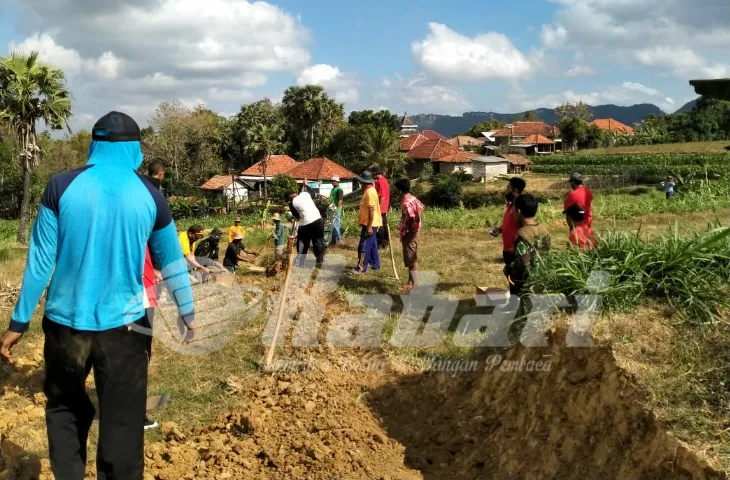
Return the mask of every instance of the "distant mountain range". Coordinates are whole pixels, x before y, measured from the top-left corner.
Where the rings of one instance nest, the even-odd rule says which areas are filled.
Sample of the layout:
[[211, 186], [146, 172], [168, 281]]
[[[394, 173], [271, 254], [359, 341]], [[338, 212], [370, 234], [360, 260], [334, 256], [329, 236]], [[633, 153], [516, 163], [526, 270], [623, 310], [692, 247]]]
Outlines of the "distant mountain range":
[[[430, 114], [411, 115], [411, 119], [417, 124], [419, 129], [432, 129], [448, 137], [464, 132], [477, 123], [491, 119], [495, 119], [507, 123], [517, 121], [522, 118], [528, 112], [513, 113], [509, 114], [492, 112], [467, 112], [460, 116], [454, 116]], [[630, 106], [619, 106], [611, 104], [607, 105], [589, 106], [593, 118], [612, 118], [628, 125], [639, 123], [649, 114], [660, 115], [666, 114], [660, 108], [652, 104], [638, 104]], [[539, 108], [534, 111], [538, 119], [552, 125], [558, 121], [553, 108]], [[677, 111], [687, 111], [693, 109], [695, 101], [693, 100]]]
[[674, 113], [688, 112], [694, 109], [696, 105], [697, 100], [696, 99], [690, 101], [683, 106]]

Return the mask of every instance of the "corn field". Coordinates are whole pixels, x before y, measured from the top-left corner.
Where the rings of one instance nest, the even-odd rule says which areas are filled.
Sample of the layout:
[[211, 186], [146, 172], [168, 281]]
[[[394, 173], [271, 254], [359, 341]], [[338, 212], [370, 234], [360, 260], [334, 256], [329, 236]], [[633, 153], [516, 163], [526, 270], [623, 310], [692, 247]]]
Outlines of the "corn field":
[[679, 225], [675, 224], [675, 234], [650, 240], [643, 238], [640, 231], [635, 233], [611, 231], [597, 238], [597, 245], [593, 251], [557, 250], [543, 256], [532, 272], [530, 282], [533, 287], [552, 293], [560, 293], [565, 295], [588, 294], [587, 281], [592, 271], [607, 271], [610, 276], [610, 284], [597, 293], [601, 296], [604, 310], [613, 311], [629, 311], [648, 299], [669, 308], [669, 313], [677, 313], [685, 322], [695, 325], [710, 324], [730, 307], [730, 229], [715, 227], [703, 232], [696, 232], [692, 238], [681, 237], [678, 233]]

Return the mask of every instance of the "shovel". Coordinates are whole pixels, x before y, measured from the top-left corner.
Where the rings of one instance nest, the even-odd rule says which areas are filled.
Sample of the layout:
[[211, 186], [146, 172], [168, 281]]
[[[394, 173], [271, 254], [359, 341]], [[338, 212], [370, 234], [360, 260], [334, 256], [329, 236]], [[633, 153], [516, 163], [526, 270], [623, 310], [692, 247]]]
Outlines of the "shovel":
[[162, 408], [168, 403], [170, 396], [169, 392], [164, 394], [152, 396], [148, 396], [146, 402], [146, 411], [149, 411]]

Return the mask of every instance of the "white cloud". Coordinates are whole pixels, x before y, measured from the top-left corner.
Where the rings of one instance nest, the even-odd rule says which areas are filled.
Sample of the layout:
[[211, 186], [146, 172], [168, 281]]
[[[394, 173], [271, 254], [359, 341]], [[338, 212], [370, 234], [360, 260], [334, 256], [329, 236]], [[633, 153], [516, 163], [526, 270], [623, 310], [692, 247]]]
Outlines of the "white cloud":
[[348, 104], [357, 103], [359, 100], [359, 94], [357, 88], [357, 79], [354, 74], [344, 73], [337, 67], [325, 64], [317, 64], [306, 68], [301, 72], [297, 78], [297, 84], [302, 85], [313, 84], [320, 85], [333, 95], [336, 100]]
[[421, 106], [435, 112], [446, 113], [461, 113], [466, 108], [470, 107], [470, 103], [463, 92], [454, 88], [429, 82], [423, 74], [421, 74], [407, 80], [397, 75], [398, 85], [398, 95], [406, 104], [411, 105]]
[[530, 72], [530, 65], [526, 58], [512, 43], [507, 37], [499, 33], [489, 32], [470, 38], [452, 30], [445, 25], [437, 23], [429, 23], [430, 32], [424, 40], [413, 42], [411, 49], [416, 62], [426, 71], [444, 79], [460, 81], [470, 81], [497, 78], [515, 78]]
[[381, 81], [381, 86], [384, 88], [389, 88], [393, 85], [392, 84], [391, 80], [387, 78], [383, 78]]
[[380, 105], [382, 106], [380, 106], [376, 107], [375, 110], [376, 112], [381, 111], [390, 111], [389, 107]]
[[657, 47], [641, 49], [636, 51], [634, 55], [637, 60], [643, 65], [655, 67], [688, 68], [692, 68], [700, 66], [706, 63], [706, 59], [703, 58], [690, 49], [683, 47], [677, 47], [657, 46]]
[[667, 97], [657, 90], [637, 82], [625, 82], [619, 85], [609, 86], [596, 91], [582, 92], [576, 92], [572, 90], [566, 90], [559, 93], [537, 96], [527, 95], [521, 92], [513, 93], [510, 97], [509, 107], [516, 111], [532, 110], [540, 107], [554, 108], [564, 103], [576, 103], [580, 101], [589, 105], [613, 104], [617, 105], [628, 106], [640, 103], [654, 103], [665, 111], [673, 111], [674, 99]]
[[237, 110], [237, 102], [252, 99], [251, 90], [266, 85], [269, 72], [299, 72], [309, 64], [310, 56], [307, 48], [309, 33], [301, 24], [300, 19], [274, 5], [261, 1], [233, 0], [132, 0], [117, 2], [109, 0], [62, 2], [54, 0], [24, 0], [22, 7], [35, 11], [34, 30], [22, 42], [10, 44], [9, 49], [40, 50], [42, 59], [63, 68], [67, 75], [74, 98], [74, 108], [99, 116], [120, 105], [136, 112], [138, 121], [145, 124], [149, 108], [164, 99], [175, 98], [218, 102], [222, 110]]
[[730, 17], [730, 2], [723, 0], [709, 0], [693, 2], [690, 6], [686, 0], [552, 0], [559, 5], [552, 24], [543, 25], [541, 38], [545, 46], [551, 48], [566, 48], [591, 55], [601, 55], [604, 61], [613, 61], [617, 63], [652, 67], [672, 71], [710, 66], [713, 53], [724, 54], [730, 41], [730, 29], [727, 22]]
[[76, 50], [57, 45], [53, 38], [49, 35], [45, 33], [41, 34], [35, 33], [19, 43], [10, 42], [8, 49], [11, 51], [17, 51], [27, 53], [34, 51], [38, 51], [40, 60], [62, 69], [68, 78], [73, 77], [80, 73], [83, 65], [83, 61], [80, 55]]
[[583, 65], [573, 65], [570, 69], [565, 72], [565, 75], [569, 77], [590, 76], [596, 75], [598, 73], [594, 69], [589, 66]]
[[548, 25], [543, 25], [541, 29], [541, 39], [543, 43], [546, 47], [552, 48], [561, 46], [565, 44], [567, 37], [567, 30], [563, 27], [559, 25], [555, 27]]

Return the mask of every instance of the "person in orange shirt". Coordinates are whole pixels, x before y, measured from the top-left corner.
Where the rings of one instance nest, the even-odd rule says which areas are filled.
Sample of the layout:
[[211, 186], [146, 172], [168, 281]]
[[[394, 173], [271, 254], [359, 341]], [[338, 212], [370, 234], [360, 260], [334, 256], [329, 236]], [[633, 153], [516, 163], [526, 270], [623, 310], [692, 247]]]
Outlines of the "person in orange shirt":
[[592, 207], [593, 194], [588, 188], [583, 185], [583, 179], [580, 173], [575, 172], [570, 175], [569, 180], [573, 191], [569, 192], [564, 203], [564, 209], [563, 213], [566, 214], [566, 211], [571, 205], [576, 204], [584, 210], [585, 214], [585, 225], [590, 228], [593, 220]]
[[366, 171], [356, 178], [364, 185], [363, 196], [360, 206], [358, 218], [358, 223], [361, 227], [361, 231], [360, 240], [358, 248], [358, 264], [354, 269], [355, 271], [365, 273], [369, 264], [374, 271], [380, 269], [380, 260], [377, 242], [377, 234], [378, 228], [382, 226], [382, 218], [380, 210], [380, 202], [374, 186], [375, 181], [371, 172]]
[[228, 237], [228, 242], [231, 243], [235, 234], [238, 233], [245, 237], [245, 229], [241, 225], [241, 217], [236, 217], [234, 221], [234, 225], [229, 228]]
[[566, 218], [570, 227], [569, 242], [578, 248], [592, 250], [595, 245], [595, 236], [593, 231], [585, 224], [585, 211], [575, 203], [566, 209]]

